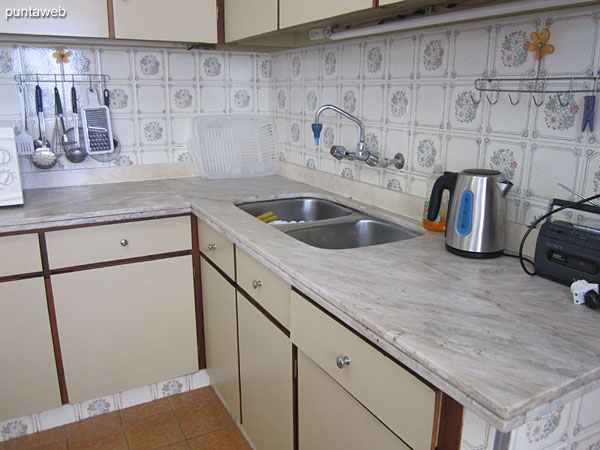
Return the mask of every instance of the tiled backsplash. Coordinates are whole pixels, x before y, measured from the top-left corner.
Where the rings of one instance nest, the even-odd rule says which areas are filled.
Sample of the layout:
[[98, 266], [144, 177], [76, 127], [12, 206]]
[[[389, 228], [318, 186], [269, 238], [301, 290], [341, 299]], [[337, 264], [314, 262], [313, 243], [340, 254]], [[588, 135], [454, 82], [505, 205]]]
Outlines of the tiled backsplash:
[[[584, 94], [563, 95], [562, 100], [567, 106], [561, 106], [555, 94], [545, 96], [543, 105], [535, 107], [530, 95], [523, 95], [518, 105], [512, 106], [507, 94], [501, 94], [497, 104], [491, 105], [485, 98], [477, 105], [472, 98], [480, 98], [473, 82], [479, 77], [499, 76], [534, 77], [538, 66], [535, 53], [523, 49], [532, 32], [548, 27], [555, 52], [545, 56], [540, 65], [540, 76], [589, 76], [600, 68], [599, 7], [591, 6], [418, 30], [281, 52], [275, 55], [275, 115], [284, 146], [282, 156], [287, 162], [390, 189], [424, 197], [428, 178], [434, 164], [440, 163], [447, 170], [453, 171], [473, 167], [500, 169], [515, 185], [508, 197], [510, 221], [527, 224], [546, 210], [549, 198], [571, 198], [570, 194], [556, 185], [561, 182], [573, 190], [589, 195], [600, 192], [600, 120], [596, 119], [595, 132], [581, 131]], [[316, 149], [310, 126], [318, 105], [333, 103], [362, 119], [366, 127], [366, 146], [391, 159], [396, 152], [403, 152], [408, 163], [403, 171], [373, 168], [361, 163], [334, 160], [327, 151], [333, 143], [340, 144], [353, 151], [358, 138], [358, 126], [328, 110], [322, 115], [324, 124], [320, 148]], [[492, 93], [489, 98], [494, 102], [497, 94]], [[583, 222], [588, 219], [574, 217]]]
[[[64, 65], [67, 81], [70, 73], [81, 74], [105, 73], [112, 78], [106, 85], [110, 91], [110, 110], [114, 135], [119, 139], [122, 149], [121, 156], [109, 163], [102, 163], [89, 158], [81, 164], [69, 163], [63, 155], [54, 170], [185, 162], [190, 160], [187, 144], [191, 119], [199, 114], [232, 113], [272, 114], [273, 72], [272, 55], [260, 54], [170, 49], [107, 47], [67, 47], [72, 53], [69, 62]], [[18, 73], [60, 73], [60, 66], [52, 55], [56, 47], [33, 47], [29, 44], [0, 47], [0, 123], [19, 124], [19, 110], [16, 85], [13, 76]], [[42, 84], [44, 105], [50, 136], [54, 127], [54, 114], [53, 83]], [[27, 90], [29, 125], [30, 133], [38, 137], [34, 100], [34, 85], [28, 84]], [[61, 96], [67, 119], [67, 126], [70, 126], [70, 81], [61, 88]], [[80, 107], [87, 105], [88, 83], [76, 83]], [[33, 166], [28, 158], [22, 157], [20, 163], [22, 172], [35, 172], [40, 170]], [[96, 89], [105, 87], [94, 84]]]

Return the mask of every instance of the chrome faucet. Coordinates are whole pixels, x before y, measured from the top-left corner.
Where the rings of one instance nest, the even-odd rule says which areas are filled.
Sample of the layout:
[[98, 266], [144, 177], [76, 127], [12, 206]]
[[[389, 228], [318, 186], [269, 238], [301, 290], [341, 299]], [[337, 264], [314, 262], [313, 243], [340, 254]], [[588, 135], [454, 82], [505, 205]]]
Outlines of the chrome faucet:
[[[320, 107], [315, 114], [315, 123], [311, 124], [315, 139], [315, 145], [319, 146], [319, 139], [322, 128], [322, 124], [318, 121], [323, 111], [330, 109], [347, 118], [356, 123], [360, 129], [360, 133], [359, 140], [356, 147], [356, 152], [352, 153], [346, 152], [344, 148], [340, 146], [333, 146], [331, 153], [336, 159], [340, 160], [344, 158], [366, 162], [371, 165], [376, 165], [377, 161], [373, 161], [376, 157], [378, 161], [378, 156], [366, 150], [364, 141], [365, 133], [364, 124], [358, 118], [336, 106], [327, 104]], [[337, 147], [343, 150], [334, 153], [333, 149]]]
[[369, 151], [365, 149], [365, 131], [364, 124], [358, 118], [336, 106], [327, 104], [320, 107], [315, 114], [315, 121], [312, 125], [315, 141], [315, 145], [318, 146], [322, 125], [319, 121], [320, 116], [323, 111], [330, 109], [347, 118], [354, 122], [359, 126], [360, 132], [359, 140], [356, 146], [356, 152], [350, 152], [346, 151], [345, 147], [338, 145], [331, 146], [330, 153], [335, 159], [340, 160], [344, 159], [355, 160], [363, 162], [370, 166], [375, 166], [386, 167], [393, 165], [398, 169], [404, 168], [404, 156], [399, 153], [395, 155], [394, 159], [389, 159], [385, 158], [381, 159], [378, 153]]

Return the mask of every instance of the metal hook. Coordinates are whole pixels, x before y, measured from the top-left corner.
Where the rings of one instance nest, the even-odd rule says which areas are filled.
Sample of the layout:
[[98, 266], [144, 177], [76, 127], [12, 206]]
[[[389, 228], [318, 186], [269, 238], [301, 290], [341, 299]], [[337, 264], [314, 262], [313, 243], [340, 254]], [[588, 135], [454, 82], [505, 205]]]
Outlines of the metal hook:
[[517, 105], [520, 101], [522, 93], [522, 85], [523, 79], [520, 79], [519, 85], [519, 89], [518, 96], [516, 102], [514, 102], [510, 93], [508, 94], [510, 103], [513, 105]]
[[475, 105], [479, 105], [481, 103], [482, 99], [482, 95], [481, 91], [478, 92], [480, 93], [479, 100], [475, 100], [475, 97], [474, 97], [472, 92], [469, 93], [471, 99], [473, 104]]
[[493, 103], [487, 93], [485, 94], [488, 101], [490, 105], [494, 105], [498, 103], [500, 94], [500, 89], [499, 84], [496, 90], [497, 96], [496, 95], [496, 99]]
[[537, 102], [534, 94], [532, 97], [533, 101], [536, 106], [537, 107], [541, 106], [544, 102], [545, 101], [546, 83], [546, 77], [544, 80], [542, 94], [540, 103]]
[[574, 77], [572, 77], [569, 91], [566, 103], [563, 104], [563, 103], [561, 99], [561, 93], [557, 93], [557, 98], [559, 103], [561, 107], [566, 107], [570, 104], [573, 87]]

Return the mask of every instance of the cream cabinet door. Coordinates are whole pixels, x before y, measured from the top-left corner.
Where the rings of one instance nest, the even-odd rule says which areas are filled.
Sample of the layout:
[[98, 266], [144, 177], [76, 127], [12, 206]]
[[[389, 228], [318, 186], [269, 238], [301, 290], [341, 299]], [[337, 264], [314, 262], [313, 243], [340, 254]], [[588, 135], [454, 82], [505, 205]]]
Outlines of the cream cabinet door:
[[[0, 33], [64, 36], [97, 37], [108, 38], [108, 16], [106, 0], [61, 0], [57, 2], [50, 2], [46, 0], [30, 0], [26, 2], [10, 0], [0, 0], [0, 6], [3, 16], [0, 20]], [[37, 13], [50, 15], [43, 17], [31, 17]], [[53, 7], [57, 11], [52, 11]]]
[[391, 450], [411, 449], [406, 445], [315, 363], [299, 350], [298, 355], [298, 402], [299, 450], [362, 450], [366, 449]]
[[289, 27], [332, 17], [361, 10], [373, 8], [373, 0], [329, 0], [325, 1], [319, 0], [305, 0], [301, 1], [295, 0], [280, 0], [280, 28], [285, 28]]
[[243, 421], [242, 426], [256, 449], [265, 449], [292, 450], [293, 443], [292, 345], [290, 339], [245, 298], [238, 292], [238, 314], [241, 392]]
[[232, 416], [240, 420], [240, 404], [237, 333], [236, 306], [236, 295], [235, 288], [210, 265], [206, 260], [202, 259], [201, 265], [202, 294], [204, 313], [204, 327], [207, 368], [212, 384], [219, 394]]
[[0, 352], [2, 359], [0, 366], [0, 422], [27, 414], [60, 407], [61, 401], [47, 306], [44, 279], [40, 277], [30, 279], [0, 283]]
[[119, 39], [131, 39], [192, 42], [217, 43], [217, 19], [216, 0], [171, 0], [167, 2], [160, 0], [113, 0], [114, 15], [115, 37]]
[[250, 37], [277, 30], [278, 22], [278, 0], [225, 0], [225, 36], [226, 42], [230, 42], [245, 38]]
[[198, 371], [198, 354], [196, 333], [192, 257], [186, 256], [66, 273], [52, 276], [52, 281], [58, 328], [69, 401], [77, 402], [150, 384]]

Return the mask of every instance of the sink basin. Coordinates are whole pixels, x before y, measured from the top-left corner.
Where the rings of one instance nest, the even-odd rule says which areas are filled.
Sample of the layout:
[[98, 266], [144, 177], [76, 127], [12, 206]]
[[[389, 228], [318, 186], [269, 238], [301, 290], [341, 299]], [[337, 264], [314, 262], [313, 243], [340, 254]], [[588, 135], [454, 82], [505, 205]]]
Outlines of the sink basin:
[[270, 225], [294, 238], [311, 246], [326, 249], [346, 249], [370, 246], [400, 241], [416, 237], [423, 234], [406, 227], [385, 221], [329, 200], [313, 197], [295, 197], [291, 198], [240, 203], [235, 206], [256, 217], [267, 212], [272, 212], [277, 216], [278, 220], [293, 223], [282, 223]]
[[279, 220], [288, 221], [315, 221], [347, 216], [351, 215], [354, 211], [341, 205], [331, 201], [323, 199], [311, 197], [297, 197], [293, 198], [260, 201], [243, 203], [236, 206], [252, 215], [257, 216], [268, 212], [272, 212], [277, 215]]
[[363, 247], [395, 242], [420, 236], [420, 233], [399, 225], [379, 221], [371, 219], [361, 219], [359, 220], [347, 221], [309, 226], [303, 228], [289, 229], [284, 232], [289, 235], [309, 245], [326, 249], [345, 249]]

